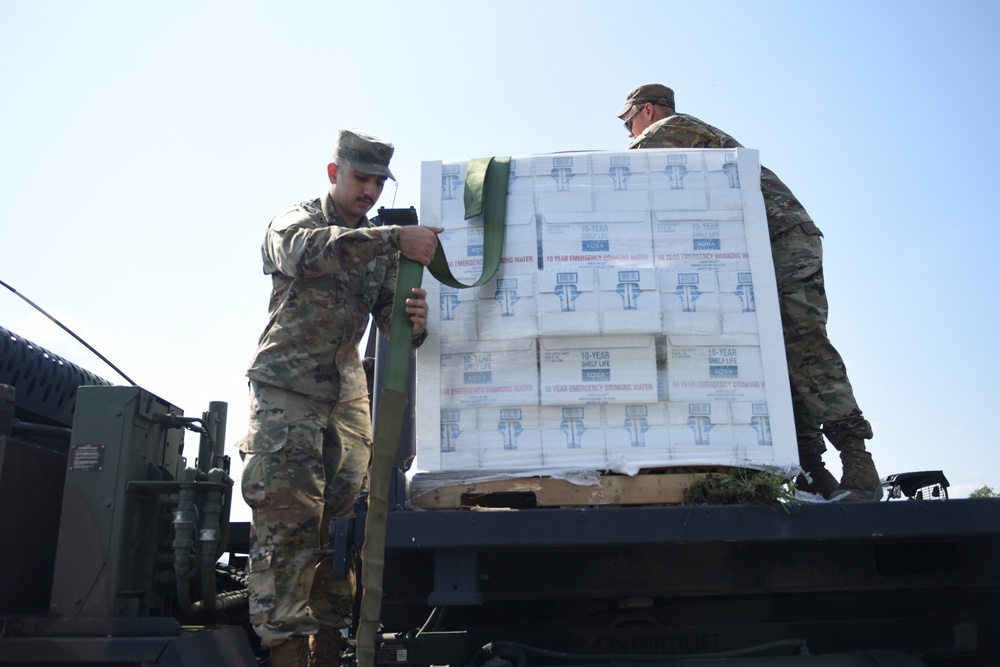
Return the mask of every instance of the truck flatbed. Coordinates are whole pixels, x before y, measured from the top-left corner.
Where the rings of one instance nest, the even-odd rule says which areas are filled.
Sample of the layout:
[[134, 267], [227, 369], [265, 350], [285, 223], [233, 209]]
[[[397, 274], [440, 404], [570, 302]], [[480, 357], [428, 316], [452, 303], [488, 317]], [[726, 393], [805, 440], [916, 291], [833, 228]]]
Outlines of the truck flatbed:
[[[383, 614], [387, 650], [380, 652], [382, 664], [440, 664], [450, 653], [458, 665], [483, 646], [509, 642], [572, 654], [633, 656], [715, 654], [765, 647], [822, 654], [862, 651], [902, 651], [932, 665], [1000, 664], [1000, 573], [995, 562], [1000, 550], [1000, 499], [921, 501], [718, 506], [571, 507], [512, 510], [390, 510], [386, 535]], [[345, 545], [362, 543], [365, 515], [334, 523], [334, 537], [341, 555]]]

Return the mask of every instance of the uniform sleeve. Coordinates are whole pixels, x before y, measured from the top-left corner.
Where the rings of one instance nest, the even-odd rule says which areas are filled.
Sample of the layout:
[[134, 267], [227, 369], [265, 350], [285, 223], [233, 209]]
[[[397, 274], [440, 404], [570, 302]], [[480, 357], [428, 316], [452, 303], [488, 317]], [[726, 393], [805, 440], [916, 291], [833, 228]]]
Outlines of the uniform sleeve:
[[[398, 276], [398, 260], [392, 262], [373, 311], [374, 322], [384, 337], [390, 338], [392, 315]], [[414, 334], [412, 338], [413, 347], [420, 347], [426, 339], [428, 334], [428, 329], [426, 328], [422, 334]], [[429, 329], [429, 321], [426, 325]]]
[[398, 270], [398, 259], [394, 259], [390, 264], [386, 277], [383, 282], [372, 313], [375, 325], [386, 338], [390, 338], [390, 332], [395, 292], [397, 284]]
[[335, 226], [317, 226], [312, 218], [305, 212], [298, 209], [276, 217], [268, 228], [262, 247], [265, 274], [280, 273], [293, 277], [301, 278], [338, 272], [366, 263], [378, 256], [393, 254], [399, 252], [399, 232], [396, 226], [350, 228]]

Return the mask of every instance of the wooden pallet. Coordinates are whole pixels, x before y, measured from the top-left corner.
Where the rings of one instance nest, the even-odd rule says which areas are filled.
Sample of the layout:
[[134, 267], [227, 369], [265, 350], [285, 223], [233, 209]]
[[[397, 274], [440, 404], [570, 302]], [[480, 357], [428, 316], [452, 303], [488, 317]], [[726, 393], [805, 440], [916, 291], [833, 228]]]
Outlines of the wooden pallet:
[[622, 475], [604, 475], [599, 478], [599, 484], [589, 485], [575, 484], [563, 479], [547, 477], [530, 477], [441, 485], [440, 480], [417, 475], [411, 480], [409, 498], [412, 506], [423, 509], [498, 508], [521, 509], [537, 507], [653, 505], [681, 504], [684, 490], [697, 478], [704, 476], [703, 472], [672, 472], [630, 476]]

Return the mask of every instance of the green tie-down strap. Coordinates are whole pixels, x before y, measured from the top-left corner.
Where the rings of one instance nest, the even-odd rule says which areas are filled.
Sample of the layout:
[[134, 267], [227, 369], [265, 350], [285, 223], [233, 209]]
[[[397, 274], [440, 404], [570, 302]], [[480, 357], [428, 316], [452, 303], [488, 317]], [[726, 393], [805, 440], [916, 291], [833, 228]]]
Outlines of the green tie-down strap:
[[456, 280], [451, 273], [443, 248], [439, 245], [428, 268], [432, 275], [441, 283], [454, 288], [478, 287], [489, 281], [495, 274], [500, 264], [505, 237], [506, 197], [509, 173], [510, 157], [472, 159], [467, 166], [464, 196], [466, 220], [481, 214], [484, 218], [484, 242], [483, 265], [480, 278], [469, 286]]
[[[375, 426], [364, 543], [362, 547], [362, 597], [358, 626], [357, 651], [359, 667], [373, 667], [376, 647], [375, 635], [380, 625], [386, 525], [390, 482], [407, 405], [407, 390], [413, 331], [405, 303], [414, 288], [421, 285], [423, 267], [417, 262], [400, 257], [384, 379]], [[471, 285], [462, 284], [452, 276], [443, 249], [439, 243], [429, 269], [432, 275], [444, 284], [456, 288], [477, 287], [489, 281], [497, 271], [503, 250], [509, 158], [477, 158], [469, 163], [466, 176], [465, 202], [467, 219], [482, 214], [484, 218], [484, 243], [483, 266], [480, 278]]]

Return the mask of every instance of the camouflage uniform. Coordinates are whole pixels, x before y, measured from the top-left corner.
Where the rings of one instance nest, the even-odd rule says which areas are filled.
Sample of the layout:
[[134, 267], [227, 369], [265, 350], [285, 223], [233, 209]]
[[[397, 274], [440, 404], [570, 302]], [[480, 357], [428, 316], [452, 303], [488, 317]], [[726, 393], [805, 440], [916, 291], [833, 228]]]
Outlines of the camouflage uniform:
[[[872, 438], [872, 431], [855, 400], [842, 358], [828, 339], [826, 327], [828, 308], [823, 279], [821, 233], [802, 205], [783, 182], [771, 170], [761, 167], [761, 187], [767, 216], [777, 283], [799, 450], [803, 456], [820, 455], [825, 451], [823, 433], [838, 447], [850, 436], [862, 439]], [[690, 115], [675, 114], [653, 123], [634, 139], [628, 148], [736, 148], [742, 145], [724, 132]]]
[[[251, 386], [250, 429], [238, 446], [246, 455], [241, 491], [253, 514], [249, 585], [251, 621], [265, 645], [273, 647], [293, 636], [313, 635], [322, 627], [346, 627], [350, 621], [354, 593], [351, 583], [331, 580], [329, 564], [318, 563], [314, 551], [327, 546], [329, 519], [350, 514], [355, 497], [365, 487], [372, 450], [367, 384], [358, 348], [371, 314], [382, 333], [388, 335], [396, 283], [399, 237], [396, 227], [377, 227], [363, 217], [356, 228], [349, 228], [326, 196], [299, 204], [273, 218], [261, 247], [265, 273], [272, 276], [269, 319], [247, 373]], [[413, 340], [419, 345], [427, 333]]]

